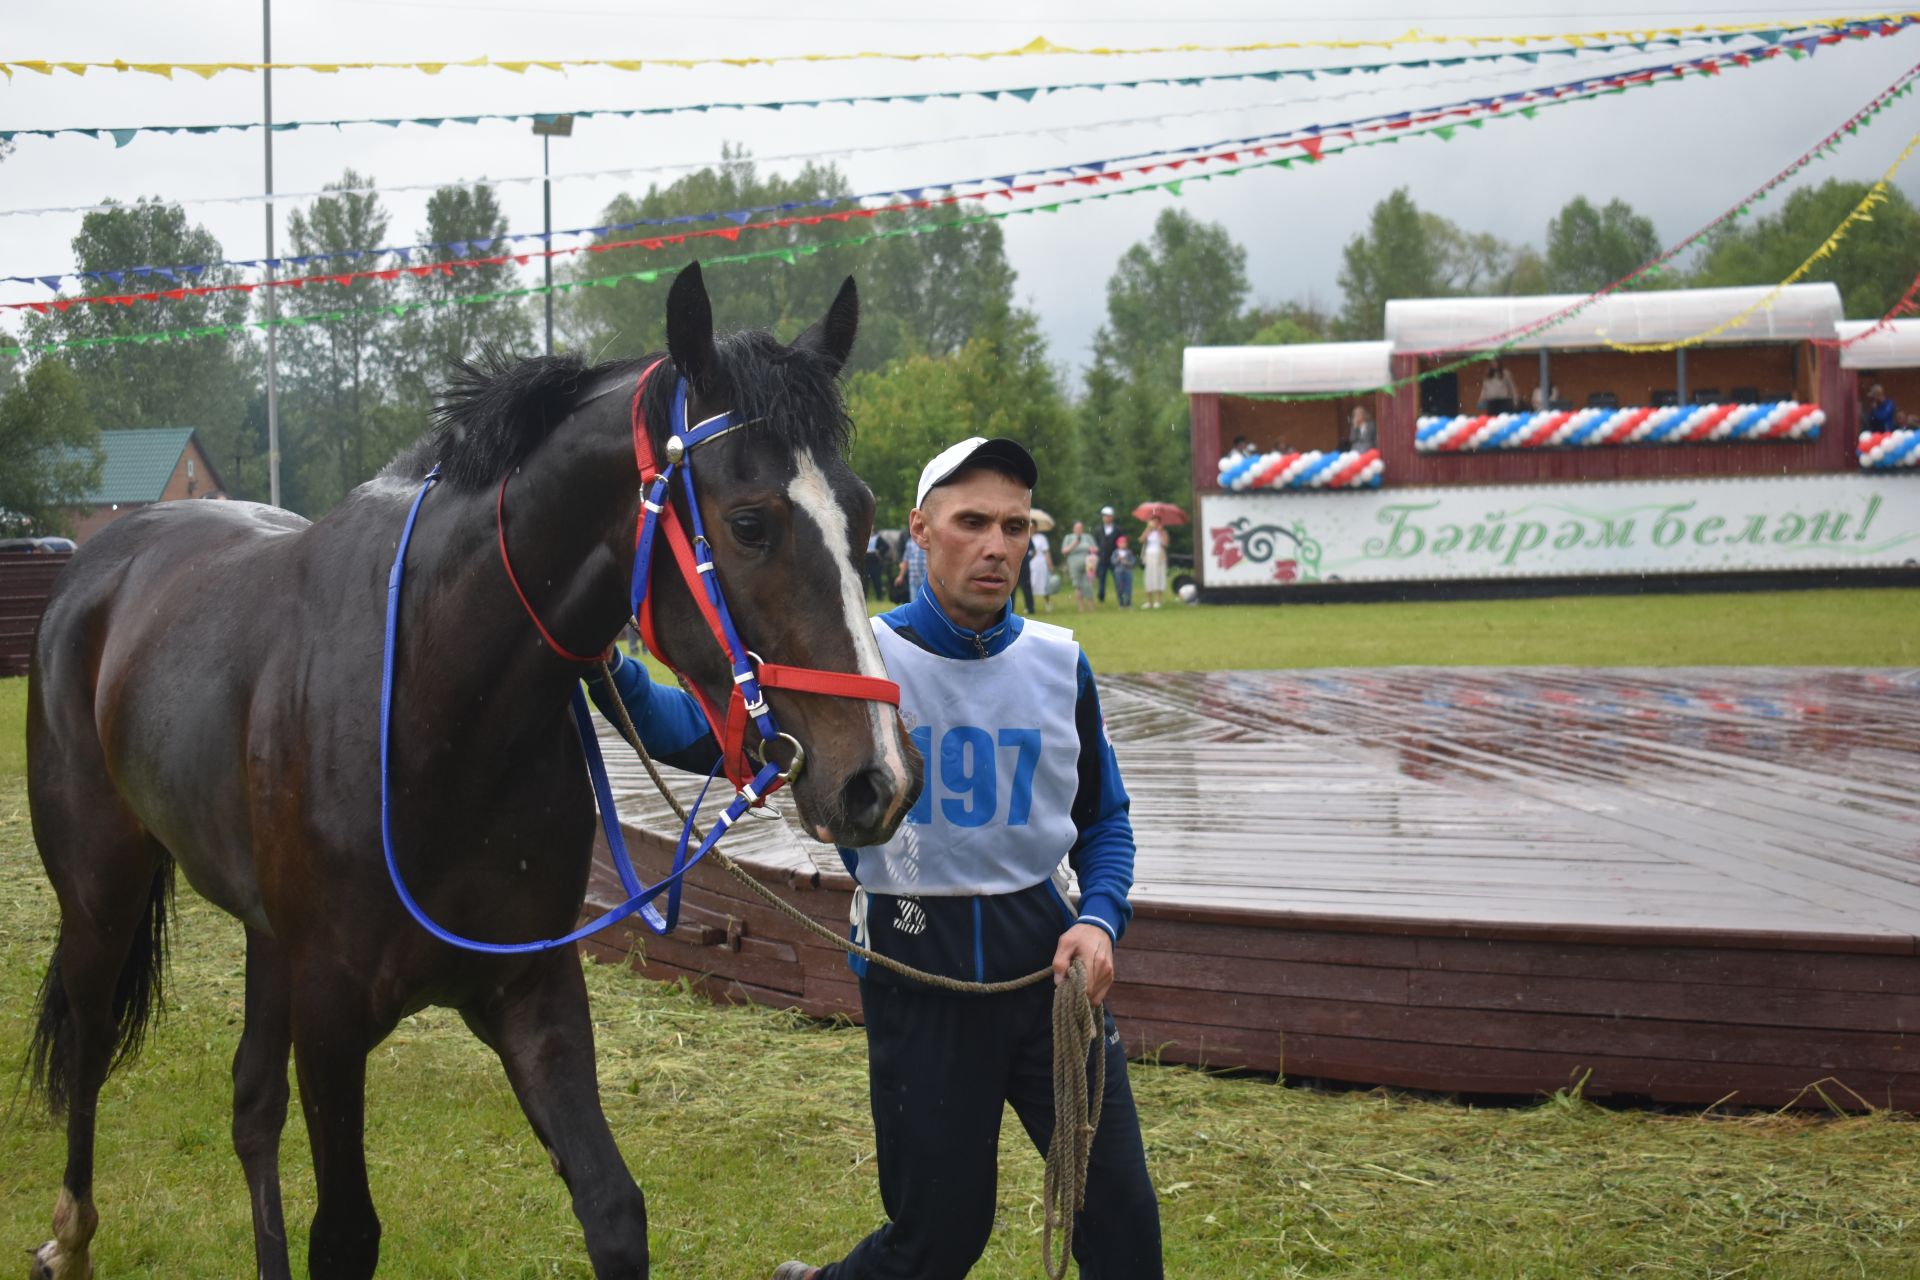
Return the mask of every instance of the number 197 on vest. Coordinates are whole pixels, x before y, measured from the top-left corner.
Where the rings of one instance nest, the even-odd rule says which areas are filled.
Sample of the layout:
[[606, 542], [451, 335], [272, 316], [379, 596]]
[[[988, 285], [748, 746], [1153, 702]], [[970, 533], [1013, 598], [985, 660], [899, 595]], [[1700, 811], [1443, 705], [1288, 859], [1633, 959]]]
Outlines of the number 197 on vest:
[[910, 737], [922, 755], [926, 772], [919, 799], [908, 815], [908, 822], [921, 825], [932, 821], [936, 774], [940, 790], [941, 815], [955, 827], [983, 827], [1000, 815], [1000, 779], [1003, 766], [1010, 774], [1009, 803], [1004, 820], [1009, 827], [1026, 825], [1030, 817], [1034, 776], [1041, 752], [1042, 738], [1040, 730], [1003, 728], [995, 734], [981, 727], [961, 725], [950, 728], [942, 737], [937, 755], [932, 748], [932, 726], [914, 728]]

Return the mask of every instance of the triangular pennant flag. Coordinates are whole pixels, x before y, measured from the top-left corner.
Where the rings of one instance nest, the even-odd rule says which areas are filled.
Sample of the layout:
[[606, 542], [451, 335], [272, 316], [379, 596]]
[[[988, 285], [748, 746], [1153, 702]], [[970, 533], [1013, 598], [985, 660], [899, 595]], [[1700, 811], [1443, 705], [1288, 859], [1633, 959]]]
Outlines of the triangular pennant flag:
[[115, 142], [116, 148], [126, 147], [140, 130], [136, 128], [116, 128], [110, 130]]
[[1183, 179], [1175, 179], [1162, 184], [1163, 189], [1177, 196], [1182, 194]]
[[1433, 135], [1444, 141], [1451, 141], [1455, 134], [1455, 126], [1439, 126], [1431, 131]]

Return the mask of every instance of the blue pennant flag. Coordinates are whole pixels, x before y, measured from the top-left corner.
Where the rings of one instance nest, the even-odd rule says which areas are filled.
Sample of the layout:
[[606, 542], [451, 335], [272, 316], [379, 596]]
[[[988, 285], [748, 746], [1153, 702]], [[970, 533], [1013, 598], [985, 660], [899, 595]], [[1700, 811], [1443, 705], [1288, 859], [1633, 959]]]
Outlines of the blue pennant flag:
[[111, 130], [115, 143], [116, 148], [122, 148], [129, 144], [140, 130], [136, 128], [116, 128]]
[[44, 276], [39, 278], [40, 282], [50, 289], [56, 292], [59, 290], [62, 277], [57, 276]]
[[481, 253], [485, 253], [491, 250], [493, 242], [491, 237], [477, 238], [469, 243], [473, 246], [476, 252]]

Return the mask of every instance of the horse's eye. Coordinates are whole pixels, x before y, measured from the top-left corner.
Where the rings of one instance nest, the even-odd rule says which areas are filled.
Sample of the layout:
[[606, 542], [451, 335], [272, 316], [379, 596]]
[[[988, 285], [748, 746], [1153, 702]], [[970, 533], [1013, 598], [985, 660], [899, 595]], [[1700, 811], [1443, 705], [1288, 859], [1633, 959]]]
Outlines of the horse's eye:
[[765, 544], [767, 537], [767, 531], [764, 519], [758, 512], [747, 511], [730, 516], [727, 521], [735, 537], [742, 544], [755, 546]]

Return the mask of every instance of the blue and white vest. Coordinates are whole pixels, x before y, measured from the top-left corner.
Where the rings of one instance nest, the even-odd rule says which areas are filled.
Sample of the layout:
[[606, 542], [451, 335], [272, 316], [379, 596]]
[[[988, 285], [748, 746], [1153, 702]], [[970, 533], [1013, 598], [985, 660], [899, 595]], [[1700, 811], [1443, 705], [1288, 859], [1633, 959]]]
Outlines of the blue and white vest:
[[857, 850], [856, 880], [869, 892], [915, 897], [983, 896], [1019, 892], [1052, 878], [1079, 835], [1070, 811], [1077, 795], [1080, 744], [1075, 722], [1080, 650], [1070, 630], [1028, 618], [1008, 647], [993, 656], [960, 660], [935, 655], [898, 636], [881, 618], [872, 621], [888, 676], [901, 686], [901, 713], [923, 758], [923, 787], [917, 804], [887, 844]]

